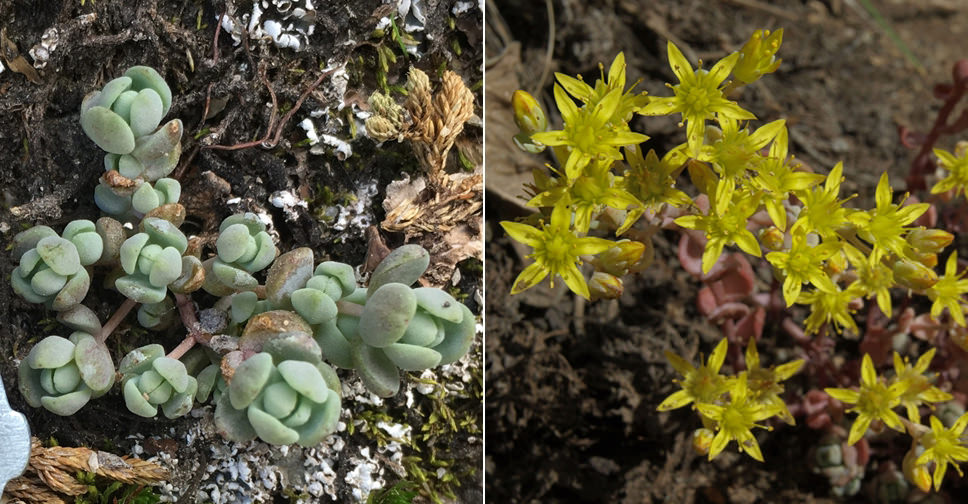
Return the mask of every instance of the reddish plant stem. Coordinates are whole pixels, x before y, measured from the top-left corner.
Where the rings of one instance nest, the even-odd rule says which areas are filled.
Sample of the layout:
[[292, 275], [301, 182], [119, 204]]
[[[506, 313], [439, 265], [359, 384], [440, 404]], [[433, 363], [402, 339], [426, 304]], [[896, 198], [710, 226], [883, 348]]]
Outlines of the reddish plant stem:
[[167, 354], [167, 357], [174, 359], [178, 359], [184, 355], [187, 351], [194, 347], [197, 341], [190, 333], [177, 347]]
[[[275, 134], [273, 137], [274, 118], [270, 118], [270, 124], [264, 137], [257, 140], [228, 146], [224, 145], [211, 145], [203, 146], [204, 149], [225, 150], [236, 150], [259, 146], [266, 149], [274, 148], [280, 142], [284, 128], [288, 122], [299, 109], [304, 101], [313, 90], [327, 77], [338, 69], [331, 69], [323, 73], [303, 92], [290, 111], [280, 120], [275, 128]], [[275, 96], [270, 87], [269, 90], [274, 102]]]
[[218, 46], [218, 42], [221, 30], [222, 25], [227, 11], [223, 11], [220, 16], [218, 22], [215, 33], [212, 45], [212, 52], [213, 66], [218, 63], [219, 57]]
[[208, 336], [200, 327], [191, 298], [183, 294], [175, 293], [177, 306], [182, 322], [188, 333], [185, 338], [176, 348], [169, 352], [167, 356], [171, 358], [177, 359], [181, 357], [197, 343], [205, 344]]
[[127, 315], [138, 303], [130, 299], [126, 299], [124, 303], [119, 307], [97, 335], [96, 340], [98, 343], [103, 344], [110, 335]]
[[[952, 124], [948, 124], [949, 118], [956, 105], [968, 90], [968, 81], [957, 78], [957, 69], [961, 62], [956, 65], [956, 77], [954, 83], [944, 99], [944, 103], [939, 111], [932, 128], [920, 143], [920, 150], [912, 162], [911, 170], [906, 180], [908, 192], [926, 189], [924, 175], [935, 166], [931, 158], [933, 149], [938, 139], [944, 134], [951, 134], [967, 127], [965, 113]], [[902, 131], [902, 136], [906, 132]]]

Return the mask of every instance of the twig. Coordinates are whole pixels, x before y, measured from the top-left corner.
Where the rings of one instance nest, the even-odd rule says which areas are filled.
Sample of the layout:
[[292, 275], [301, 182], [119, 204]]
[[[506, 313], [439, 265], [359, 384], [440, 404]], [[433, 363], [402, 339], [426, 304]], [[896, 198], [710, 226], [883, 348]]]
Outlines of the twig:
[[219, 59], [218, 44], [221, 28], [226, 12], [224, 9], [219, 18], [212, 44], [212, 54], [213, 66], [217, 64]]
[[275, 115], [277, 110], [275, 94], [270, 87], [269, 90], [273, 105], [272, 114], [270, 118], [270, 125], [265, 135], [260, 139], [252, 141], [228, 146], [222, 145], [216, 145], [204, 146], [201, 148], [220, 150], [237, 150], [259, 146], [266, 149], [272, 149], [280, 142], [283, 130], [290, 119], [299, 109], [304, 101], [313, 90], [327, 77], [337, 70], [334, 68], [323, 73], [303, 92], [290, 111], [280, 120], [273, 136], [272, 132], [275, 119]]

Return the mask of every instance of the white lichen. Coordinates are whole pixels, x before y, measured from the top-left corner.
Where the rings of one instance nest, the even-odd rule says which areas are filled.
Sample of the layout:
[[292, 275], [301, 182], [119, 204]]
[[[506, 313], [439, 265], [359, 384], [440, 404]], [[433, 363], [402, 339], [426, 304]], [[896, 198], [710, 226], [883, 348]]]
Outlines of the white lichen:
[[288, 190], [273, 192], [269, 198], [269, 202], [275, 207], [283, 210], [288, 220], [296, 220], [299, 215], [298, 208], [308, 209], [308, 203]]

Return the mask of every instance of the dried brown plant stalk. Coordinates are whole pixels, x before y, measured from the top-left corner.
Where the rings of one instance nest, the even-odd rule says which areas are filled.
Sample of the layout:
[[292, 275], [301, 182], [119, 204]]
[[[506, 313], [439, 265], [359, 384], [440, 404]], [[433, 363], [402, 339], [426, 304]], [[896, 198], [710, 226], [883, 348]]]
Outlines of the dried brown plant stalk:
[[71, 496], [82, 495], [88, 491], [88, 487], [77, 480], [74, 475], [80, 471], [93, 473], [98, 476], [128, 484], [151, 485], [168, 479], [169, 473], [166, 469], [154, 463], [128, 456], [122, 457], [106, 452], [92, 450], [88, 448], [44, 447], [37, 438], [32, 438], [32, 444], [30, 460], [24, 475], [12, 480], [7, 484], [5, 492], [8, 496], [30, 503], [66, 502], [60, 494]]
[[474, 104], [473, 95], [457, 74], [451, 71], [444, 72], [440, 89], [433, 97], [427, 74], [415, 68], [410, 71], [407, 87], [409, 93], [405, 106], [411, 117], [411, 126], [404, 136], [411, 141], [421, 163], [427, 171], [432, 188], [444, 188], [447, 177], [445, 170], [447, 156], [457, 137], [463, 130], [464, 123], [473, 116]]

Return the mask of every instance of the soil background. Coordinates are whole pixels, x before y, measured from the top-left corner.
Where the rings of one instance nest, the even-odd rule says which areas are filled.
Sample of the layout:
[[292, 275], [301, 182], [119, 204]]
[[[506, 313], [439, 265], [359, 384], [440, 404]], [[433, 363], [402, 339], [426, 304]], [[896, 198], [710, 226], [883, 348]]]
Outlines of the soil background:
[[[959, 1], [743, 0], [639, 0], [522, 2], [498, 0], [488, 3], [487, 66], [486, 364], [487, 494], [489, 502], [714, 502], [838, 502], [825, 478], [812, 473], [806, 457], [821, 434], [801, 425], [757, 432], [766, 464], [736, 453], [735, 442], [712, 463], [692, 452], [690, 435], [699, 425], [698, 416], [687, 408], [659, 414], [655, 407], [675, 389], [677, 375], [662, 353], [671, 349], [695, 364], [723, 335], [696, 311], [697, 282], [681, 269], [675, 257], [676, 234], [657, 235], [655, 263], [643, 274], [627, 278], [621, 299], [586, 304], [563, 288], [549, 289], [545, 283], [520, 295], [508, 296], [513, 280], [528, 262], [527, 249], [511, 243], [498, 222], [526, 215], [521, 185], [550, 158], [523, 154], [514, 148], [510, 95], [516, 88], [527, 89], [552, 111], [553, 71], [583, 75], [590, 84], [598, 77], [600, 61], [606, 69], [618, 51], [625, 51], [628, 84], [642, 79], [637, 89], [668, 97], [664, 82], [675, 82], [666, 57], [666, 40], [674, 40], [694, 66], [698, 58], [711, 63], [742, 46], [754, 30], [784, 28], [780, 70], [746, 89], [737, 101], [764, 122], [786, 117], [792, 154], [822, 174], [842, 159], [845, 164], [842, 194], [859, 194], [853, 205], [869, 209], [878, 177], [886, 170], [898, 195], [914, 154], [898, 142], [898, 125], [926, 132], [941, 103], [932, 96], [932, 85], [950, 81], [952, 63], [967, 56], [964, 42], [968, 29], [968, 4]], [[651, 136], [647, 145], [662, 154], [685, 139], [676, 118], [635, 118], [631, 129]], [[769, 319], [760, 347], [765, 363], [777, 362], [777, 350], [793, 344]], [[946, 497], [961, 502], [968, 493], [966, 482], [951, 476], [945, 480]], [[889, 25], [907, 45], [918, 63], [907, 60], [887, 32]], [[838, 341], [837, 352], [857, 359], [857, 341]], [[553, 49], [548, 53], [549, 3], [554, 13]], [[804, 391], [812, 385], [796, 377], [786, 388]], [[875, 455], [864, 484], [875, 474], [874, 465], [892, 457]], [[848, 502], [870, 502], [864, 490]], [[874, 4], [885, 24], [863, 7]], [[947, 138], [939, 146], [951, 149], [955, 139]], [[548, 122], [561, 125], [553, 113]]]
[[[0, 28], [17, 50], [32, 63], [28, 50], [50, 29], [58, 30], [59, 40], [34, 82], [8, 67], [0, 76], [0, 241], [5, 247], [16, 233], [32, 225], [45, 224], [59, 231], [73, 218], [98, 219], [92, 193], [103, 170], [103, 153], [83, 134], [77, 118], [83, 96], [136, 65], [154, 66], [165, 77], [175, 96], [168, 118], [183, 119], [182, 161], [171, 176], [179, 179], [188, 216], [182, 232], [213, 241], [222, 218], [241, 211], [268, 212], [282, 252], [304, 245], [313, 249], [317, 261], [336, 260], [359, 266], [367, 257], [366, 223], [378, 226], [384, 217], [383, 201], [387, 184], [405, 174], [418, 176], [421, 170], [408, 143], [387, 142], [380, 147], [361, 134], [351, 141], [352, 111], [367, 110], [366, 98], [377, 88], [378, 45], [388, 45], [397, 54], [385, 75], [390, 86], [403, 85], [411, 63], [427, 72], [435, 84], [443, 67], [455, 71], [474, 89], [478, 115], [482, 102], [483, 14], [476, 6], [453, 12], [456, 1], [423, 2], [426, 30], [415, 35], [422, 58], [406, 57], [390, 36], [372, 37], [379, 20], [396, 12], [397, 4], [377, 0], [316, 2], [316, 28], [300, 52], [275, 47], [271, 42], [251, 40], [237, 45], [223, 29], [215, 43], [219, 15], [234, 4], [219, 1], [34, 1], [0, 0]], [[126, 454], [135, 441], [128, 436], [139, 435], [156, 440], [146, 446], [146, 457], [169, 451], [168, 460], [178, 461], [179, 484], [199, 485], [198, 467], [210, 454], [206, 442], [183, 446], [178, 439], [195, 419], [151, 420], [129, 414], [118, 391], [93, 401], [72, 417], [60, 417], [25, 404], [16, 388], [17, 365], [36, 341], [49, 334], [66, 334], [50, 310], [24, 302], [8, 288], [13, 263], [5, 252], [0, 258], [0, 370], [12, 408], [26, 414], [36, 436], [68, 446], [85, 446]], [[271, 116], [270, 86], [277, 98], [281, 116], [292, 108], [324, 68], [348, 62], [345, 88], [327, 79], [312, 91], [281, 133], [281, 142], [271, 150], [257, 147], [230, 151], [199, 148], [204, 144], [232, 145], [263, 138]], [[439, 457], [456, 461], [458, 501], [481, 500], [481, 447], [466, 445], [466, 435], [459, 444], [440, 446]], [[171, 349], [185, 336], [180, 327], [158, 335], [139, 330], [131, 317], [108, 342], [116, 360], [135, 347], [156, 341]], [[345, 157], [321, 143], [311, 155], [305, 131], [297, 125], [313, 111], [316, 130], [352, 142], [353, 156]], [[420, 394], [412, 414], [401, 396], [388, 401], [383, 410], [420, 433], [425, 413], [434, 407]], [[98, 286], [104, 272], [98, 272], [85, 303], [105, 321], [124, 298]], [[482, 422], [480, 397], [464, 394], [449, 405], [479, 433]], [[461, 281], [452, 287], [468, 295], [481, 288], [480, 260], [460, 263]], [[280, 209], [269, 204], [269, 195], [286, 190], [303, 203]], [[483, 132], [479, 121], [466, 127], [461, 142], [469, 146], [482, 144]], [[404, 234], [375, 233], [391, 249], [404, 243]], [[252, 1], [234, 1], [236, 16], [252, 12]], [[340, 483], [335, 499], [353, 501], [350, 486]], [[358, 448], [374, 442], [358, 433], [346, 442]], [[464, 152], [470, 163], [480, 165], [480, 147]], [[470, 294], [465, 301], [474, 313], [480, 313], [479, 297]], [[352, 467], [346, 463], [336, 468], [340, 481]], [[203, 304], [215, 300], [200, 292], [195, 299]], [[193, 492], [186, 491], [182, 502], [193, 502]], [[365, 198], [368, 183], [376, 192]]]

